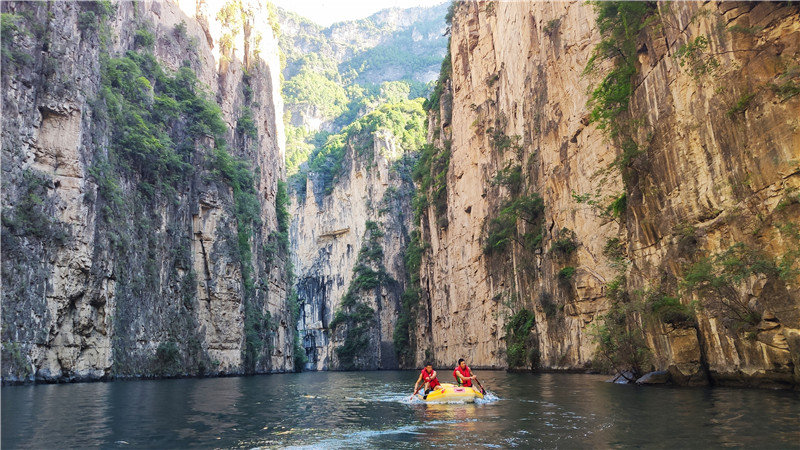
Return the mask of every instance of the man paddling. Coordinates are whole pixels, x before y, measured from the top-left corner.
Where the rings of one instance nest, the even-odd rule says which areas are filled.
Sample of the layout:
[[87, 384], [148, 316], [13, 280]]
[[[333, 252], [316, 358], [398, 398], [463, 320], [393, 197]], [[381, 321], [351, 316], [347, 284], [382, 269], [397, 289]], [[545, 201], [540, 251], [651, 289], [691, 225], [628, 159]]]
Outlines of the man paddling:
[[454, 369], [453, 374], [459, 384], [465, 387], [472, 387], [472, 380], [476, 381], [480, 387], [481, 393], [485, 393], [485, 391], [475, 375], [472, 374], [471, 369], [467, 365], [464, 359], [460, 358], [458, 361], [458, 366]]
[[413, 396], [416, 395], [420, 388], [420, 383], [423, 382], [424, 394], [422, 399], [426, 399], [429, 392], [433, 390], [442, 389], [442, 387], [438, 380], [436, 371], [433, 369], [432, 364], [428, 363], [422, 370], [415, 384], [415, 388]]

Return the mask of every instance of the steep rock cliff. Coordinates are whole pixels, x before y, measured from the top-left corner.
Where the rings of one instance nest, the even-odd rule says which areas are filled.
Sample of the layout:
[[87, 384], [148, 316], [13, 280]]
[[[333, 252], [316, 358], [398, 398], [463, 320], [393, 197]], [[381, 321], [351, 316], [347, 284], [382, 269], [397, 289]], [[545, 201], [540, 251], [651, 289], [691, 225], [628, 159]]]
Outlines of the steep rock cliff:
[[[613, 57], [597, 59], [595, 72], [583, 73], [599, 42], [613, 33], [598, 31], [596, 9], [583, 3], [541, 2], [464, 2], [456, 5], [451, 39], [452, 73], [443, 86], [440, 110], [432, 124], [430, 139], [450, 160], [430, 175], [445, 175], [442, 202], [433, 200], [422, 216], [421, 233], [430, 247], [423, 256], [420, 285], [428, 307], [419, 310], [417, 363], [430, 351], [439, 365], [450, 365], [463, 356], [475, 366], [584, 369], [608, 359], [617, 368], [638, 364], [640, 369], [668, 369], [676, 382], [688, 384], [720, 383], [790, 386], [800, 381], [798, 330], [798, 196], [800, 143], [798, 79], [800, 14], [796, 5], [777, 3], [651, 3], [640, 21], [628, 27], [634, 73], [618, 79], [624, 83], [599, 84], [614, 66]], [[601, 100], [624, 90], [626, 80], [633, 80], [614, 123], [598, 130], [603, 112], [586, 105], [598, 87], [621, 86], [622, 90], [600, 92]], [[616, 361], [605, 344], [628, 345], [639, 361]], [[629, 44], [611, 40], [610, 50]]]
[[[409, 238], [409, 229], [412, 218], [411, 201], [414, 191], [411, 174], [417, 147], [422, 144], [424, 123], [420, 100], [407, 102], [401, 114], [396, 116], [398, 127], [392, 127], [386, 118], [397, 105], [384, 106], [348, 127], [336, 151], [343, 152], [337, 164], [332, 157], [326, 167], [338, 166], [335, 177], [312, 171], [306, 181], [305, 191], [293, 194], [291, 240], [297, 281], [296, 288], [301, 308], [298, 329], [308, 360], [306, 368], [313, 370], [344, 369], [386, 369], [398, 367], [393, 337], [407, 276], [403, 258]], [[397, 129], [412, 135], [404, 140]]]
[[293, 318], [287, 303], [287, 278], [281, 251], [267, 244], [279, 239], [276, 212], [278, 181], [284, 177], [282, 122], [276, 42], [269, 29], [262, 29], [267, 13], [256, 2], [230, 3], [219, 11], [202, 1], [146, 2], [3, 2], [3, 155], [2, 304], [3, 380], [76, 380], [136, 376], [283, 371], [293, 369]]

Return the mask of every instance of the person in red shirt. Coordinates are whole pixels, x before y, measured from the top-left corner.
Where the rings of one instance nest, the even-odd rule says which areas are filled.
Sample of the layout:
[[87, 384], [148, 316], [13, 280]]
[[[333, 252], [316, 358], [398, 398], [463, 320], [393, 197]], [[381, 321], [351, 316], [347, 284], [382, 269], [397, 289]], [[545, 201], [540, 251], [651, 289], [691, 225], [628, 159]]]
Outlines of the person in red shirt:
[[472, 373], [470, 368], [466, 364], [465, 360], [463, 358], [459, 359], [457, 367], [454, 369], [453, 374], [457, 381], [459, 385], [466, 387], [473, 387], [473, 380], [478, 383], [478, 387], [480, 388], [480, 392], [485, 395], [485, 390], [476, 376]]
[[459, 385], [467, 387], [472, 387], [472, 380], [476, 378], [471, 372], [470, 368], [466, 364], [465, 360], [462, 358], [458, 360], [458, 366], [453, 370], [453, 375], [456, 379]]
[[428, 363], [422, 370], [415, 385], [415, 390], [414, 394], [418, 393], [420, 383], [423, 382], [424, 394], [423, 398], [426, 398], [428, 393], [433, 390], [438, 389], [442, 389], [442, 387], [438, 380], [436, 371], [433, 369], [432, 364]]

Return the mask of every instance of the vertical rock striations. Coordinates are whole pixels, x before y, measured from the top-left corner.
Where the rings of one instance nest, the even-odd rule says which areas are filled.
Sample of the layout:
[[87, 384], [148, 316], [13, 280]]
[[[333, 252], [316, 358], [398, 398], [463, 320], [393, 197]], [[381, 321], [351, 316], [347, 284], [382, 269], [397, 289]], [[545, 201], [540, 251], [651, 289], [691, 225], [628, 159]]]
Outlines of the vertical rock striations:
[[280, 247], [278, 183], [284, 176], [282, 119], [276, 42], [267, 24], [267, 12], [255, 2], [229, 2], [216, 11], [206, 2], [3, 2], [2, 11], [3, 158], [2, 299], [3, 381], [105, 379], [111, 377], [284, 371], [293, 369], [294, 318], [287, 302], [286, 250]]
[[385, 105], [361, 118], [330, 139], [313, 162], [304, 189], [298, 189], [293, 197], [291, 239], [297, 277], [297, 291], [301, 306], [298, 328], [308, 359], [306, 367], [315, 370], [340, 369], [385, 369], [398, 367], [393, 335], [400, 307], [400, 299], [407, 277], [403, 257], [409, 239], [410, 201], [414, 191], [411, 172], [417, 149], [424, 140], [424, 114], [419, 99], [401, 103]]
[[422, 210], [420, 231], [424, 245], [420, 285], [427, 306], [417, 316], [417, 363], [426, 356], [447, 367], [463, 356], [475, 366], [573, 370], [595, 368], [641, 371], [667, 368], [676, 382], [790, 386], [800, 382], [800, 298], [798, 294], [800, 147], [800, 78], [800, 11], [796, 5], [780, 3], [609, 3], [467, 2], [453, 4], [450, 78], [440, 85], [429, 138], [436, 149], [428, 166], [427, 204]]

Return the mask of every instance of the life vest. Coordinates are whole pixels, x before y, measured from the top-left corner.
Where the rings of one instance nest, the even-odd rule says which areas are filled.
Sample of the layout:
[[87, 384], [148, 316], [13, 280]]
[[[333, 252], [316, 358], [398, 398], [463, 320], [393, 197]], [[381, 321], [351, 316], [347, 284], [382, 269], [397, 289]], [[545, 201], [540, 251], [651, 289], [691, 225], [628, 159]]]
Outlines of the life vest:
[[463, 371], [459, 365], [453, 370], [453, 375], [458, 383], [466, 387], [472, 387], [472, 380], [470, 379], [466, 380], [462, 383], [458, 375], [459, 372], [463, 377], [471, 377], [471, 371], [467, 365]]
[[440, 384], [437, 377], [435, 377], [431, 379], [432, 372], [428, 372], [423, 368], [421, 372], [421, 374], [423, 378], [423, 382], [430, 382], [429, 387], [431, 389], [432, 389], [436, 386], [440, 385]]

